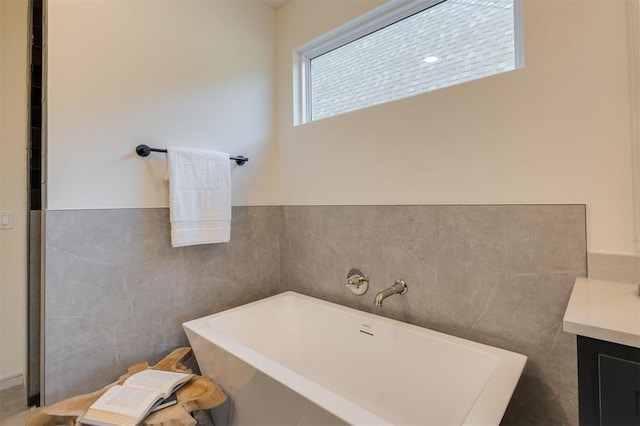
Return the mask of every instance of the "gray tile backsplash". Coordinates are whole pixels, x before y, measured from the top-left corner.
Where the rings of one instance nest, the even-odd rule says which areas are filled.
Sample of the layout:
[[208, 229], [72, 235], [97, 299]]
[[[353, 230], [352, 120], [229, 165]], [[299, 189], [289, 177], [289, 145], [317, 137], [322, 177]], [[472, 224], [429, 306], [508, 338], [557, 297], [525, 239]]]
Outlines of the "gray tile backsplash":
[[155, 362], [176, 346], [188, 344], [180, 324], [185, 321], [271, 295], [278, 291], [279, 272], [278, 207], [233, 207], [232, 238], [231, 243], [195, 246], [173, 249], [170, 244], [168, 209], [79, 210], [46, 212], [45, 375], [45, 397], [48, 404], [73, 395], [94, 390], [112, 381], [125, 371], [128, 366], [141, 361]]
[[[47, 403], [95, 389], [115, 379], [129, 365], [146, 359], [153, 363], [175, 346], [187, 344], [180, 326], [181, 322], [287, 290], [291, 290], [528, 355], [529, 362], [502, 424], [577, 424], [577, 394], [575, 336], [561, 332], [562, 317], [576, 276], [586, 276], [585, 205], [496, 205], [492, 206], [318, 206], [234, 207], [231, 243], [172, 249], [169, 240], [168, 209], [49, 211], [46, 215], [46, 289], [45, 394]], [[364, 297], [351, 294], [344, 285], [349, 268], [358, 266], [368, 274], [372, 285]], [[408, 294], [387, 299], [382, 308], [373, 308], [374, 294], [402, 277], [410, 285]]]
[[28, 313], [28, 325], [29, 329], [28, 338], [28, 361], [27, 390], [28, 396], [33, 396], [40, 393], [40, 363], [41, 347], [40, 334], [41, 320], [40, 316], [41, 310], [41, 227], [42, 211], [38, 210], [31, 210], [29, 224], [29, 264], [28, 287], [28, 300], [29, 304]]
[[621, 255], [597, 253], [590, 252], [588, 255], [588, 274], [589, 278], [616, 282], [636, 284], [640, 283], [640, 256], [636, 255]]
[[[503, 424], [577, 424], [577, 389], [575, 336], [562, 332], [562, 319], [575, 278], [586, 274], [585, 206], [581, 205], [503, 205], [489, 206], [281, 206], [281, 290], [292, 290], [367, 311], [525, 354], [530, 359]], [[370, 275], [370, 290], [363, 296], [354, 296], [343, 286], [350, 267], [358, 267]], [[381, 309], [372, 307], [375, 293], [393, 284], [398, 277], [406, 280], [409, 286], [407, 295], [388, 298]]]

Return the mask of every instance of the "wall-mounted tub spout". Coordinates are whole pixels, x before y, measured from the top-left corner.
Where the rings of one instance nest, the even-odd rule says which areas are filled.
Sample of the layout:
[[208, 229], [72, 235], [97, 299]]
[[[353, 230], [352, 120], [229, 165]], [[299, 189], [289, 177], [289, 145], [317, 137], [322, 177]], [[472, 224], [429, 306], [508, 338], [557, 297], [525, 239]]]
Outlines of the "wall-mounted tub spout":
[[403, 295], [407, 293], [408, 287], [405, 281], [401, 279], [399, 279], [390, 287], [378, 293], [375, 297], [375, 301], [374, 306], [378, 307], [382, 306], [383, 300], [395, 294], [399, 294]]

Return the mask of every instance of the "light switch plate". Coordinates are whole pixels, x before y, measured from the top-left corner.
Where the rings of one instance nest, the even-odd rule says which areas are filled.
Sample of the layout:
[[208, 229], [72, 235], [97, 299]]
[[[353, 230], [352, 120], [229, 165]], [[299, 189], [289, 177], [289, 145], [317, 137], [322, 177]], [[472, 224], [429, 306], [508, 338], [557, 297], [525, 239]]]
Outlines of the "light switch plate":
[[11, 229], [13, 228], [14, 216], [14, 212], [12, 211], [2, 211], [4, 212], [0, 212], [0, 229]]

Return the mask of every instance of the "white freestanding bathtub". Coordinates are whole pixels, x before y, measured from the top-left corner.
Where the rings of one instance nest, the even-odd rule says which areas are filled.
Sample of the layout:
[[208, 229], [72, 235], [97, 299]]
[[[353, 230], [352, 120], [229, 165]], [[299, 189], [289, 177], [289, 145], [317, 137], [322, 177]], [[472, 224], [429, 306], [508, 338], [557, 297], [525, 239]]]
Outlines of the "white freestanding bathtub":
[[214, 413], [215, 424], [268, 425], [320, 425], [337, 424], [370, 425], [495, 425], [499, 424], [526, 362], [525, 356], [348, 308], [291, 292], [275, 296], [183, 324], [203, 375], [210, 377], [226, 391], [231, 403]]

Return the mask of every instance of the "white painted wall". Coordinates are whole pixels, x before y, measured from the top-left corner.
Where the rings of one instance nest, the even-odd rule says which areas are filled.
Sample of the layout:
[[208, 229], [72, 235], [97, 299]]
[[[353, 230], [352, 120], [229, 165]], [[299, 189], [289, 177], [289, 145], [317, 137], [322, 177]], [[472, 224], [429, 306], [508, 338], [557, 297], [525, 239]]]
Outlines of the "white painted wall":
[[586, 203], [588, 207], [588, 241], [590, 251], [628, 254], [634, 252], [628, 64], [625, 1], [600, 0], [585, 2], [568, 0], [524, 1], [526, 68], [297, 127], [292, 126], [292, 49], [381, 4], [383, 0], [302, 0], [286, 3], [277, 13], [256, 1], [173, 1], [165, 2], [88, 0], [57, 0], [49, 5], [49, 140], [48, 209], [159, 207], [168, 206], [162, 154], [142, 160], [133, 153], [134, 146], [142, 142], [161, 147], [172, 145], [217, 149], [252, 157], [248, 166], [232, 168], [233, 205], [300, 204], [383, 204]]
[[166, 1], [57, 0], [49, 2], [48, 65], [48, 209], [168, 207], [168, 184], [164, 181], [165, 155], [160, 153], [144, 159], [134, 153], [135, 146], [142, 142], [155, 147], [179, 146], [217, 150], [250, 157], [250, 162], [242, 167], [232, 166], [232, 201], [234, 205], [268, 205], [277, 203], [277, 152], [274, 137], [276, 99], [275, 86], [275, 59], [276, 11], [257, 1], [172, 0]]
[[27, 260], [27, 241], [26, 237], [27, 221], [26, 173], [27, 123], [28, 116], [27, 107], [28, 94], [27, 90], [28, 34], [28, 0], [0, 0], [0, 211], [14, 211], [14, 229], [0, 230], [0, 381], [25, 372], [26, 368], [27, 324], [27, 286], [26, 282]]
[[308, 0], [289, 2], [278, 13], [278, 77], [281, 204], [426, 204], [585, 203], [588, 207], [588, 244], [591, 251], [614, 253], [634, 253], [628, 67], [625, 2], [606, 0], [578, 1], [568, 0], [524, 1], [526, 66], [519, 70], [296, 127], [292, 126], [292, 50], [329, 30], [382, 3], [377, 0]]

